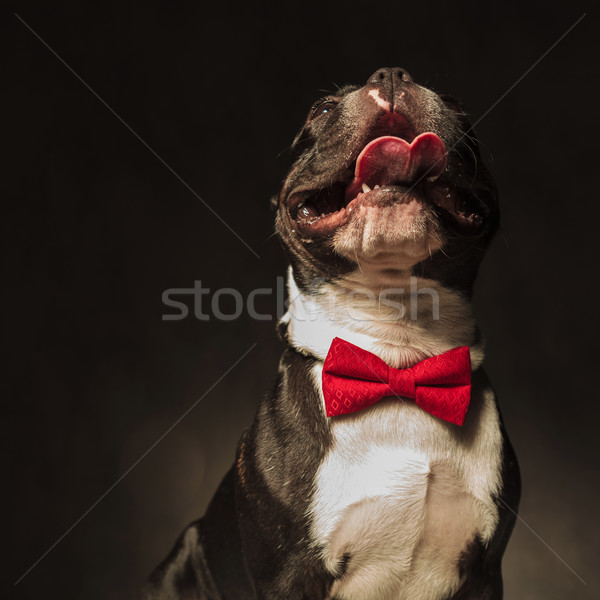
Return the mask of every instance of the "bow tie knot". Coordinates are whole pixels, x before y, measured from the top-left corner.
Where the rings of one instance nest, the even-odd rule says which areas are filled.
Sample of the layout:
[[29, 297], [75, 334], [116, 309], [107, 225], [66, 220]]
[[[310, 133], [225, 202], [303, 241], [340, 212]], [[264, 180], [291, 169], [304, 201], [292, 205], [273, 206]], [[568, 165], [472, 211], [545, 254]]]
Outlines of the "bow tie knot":
[[414, 399], [417, 405], [434, 416], [458, 425], [462, 425], [470, 402], [471, 384], [471, 368], [469, 347], [463, 346], [424, 360], [407, 369], [392, 368], [375, 355], [339, 338], [334, 338], [324, 364], [322, 380], [327, 416], [337, 416], [368, 408], [384, 397], [393, 396]]
[[389, 366], [389, 385], [390, 395], [411, 398], [415, 398], [416, 392], [415, 373], [410, 369], [396, 369]]

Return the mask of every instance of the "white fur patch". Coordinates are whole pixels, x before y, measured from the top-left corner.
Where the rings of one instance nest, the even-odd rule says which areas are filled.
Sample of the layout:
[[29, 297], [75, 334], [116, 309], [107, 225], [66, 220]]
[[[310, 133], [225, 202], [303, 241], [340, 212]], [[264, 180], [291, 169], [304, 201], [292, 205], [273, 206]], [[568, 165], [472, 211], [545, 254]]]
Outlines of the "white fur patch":
[[378, 105], [382, 108], [387, 111], [391, 111], [391, 103], [381, 98], [378, 89], [374, 89], [369, 91], [369, 96], [373, 98]]
[[322, 360], [326, 357], [333, 338], [339, 337], [375, 354], [392, 367], [408, 367], [425, 358], [440, 354], [457, 346], [470, 345], [473, 368], [479, 367], [483, 359], [483, 342], [472, 346], [475, 333], [475, 323], [470, 303], [461, 295], [430, 280], [411, 278], [409, 274], [353, 273], [334, 283], [326, 283], [314, 294], [304, 294], [298, 289], [290, 269], [288, 278], [289, 308], [282, 321], [288, 323], [288, 337], [293, 346]]
[[[492, 392], [487, 390], [481, 406], [472, 407], [463, 428], [457, 428], [431, 416], [409, 401], [394, 399], [381, 401], [372, 408], [331, 420], [333, 444], [317, 473], [311, 508], [313, 541], [321, 546], [326, 566], [335, 574], [345, 555], [350, 555], [346, 573], [333, 585], [331, 595], [348, 600], [433, 600], [445, 598], [460, 587], [461, 581], [457, 566], [461, 554], [477, 534], [487, 543], [497, 525], [498, 513], [491, 496], [499, 491], [502, 440]], [[314, 378], [319, 381], [322, 368], [318, 363], [314, 368]]]

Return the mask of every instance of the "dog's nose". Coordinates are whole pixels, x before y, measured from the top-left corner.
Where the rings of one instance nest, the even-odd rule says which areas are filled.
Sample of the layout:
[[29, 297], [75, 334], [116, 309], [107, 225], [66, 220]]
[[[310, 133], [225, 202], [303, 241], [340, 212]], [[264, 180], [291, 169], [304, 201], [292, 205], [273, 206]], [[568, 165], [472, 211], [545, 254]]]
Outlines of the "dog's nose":
[[367, 81], [367, 85], [390, 86], [393, 88], [396, 85], [400, 85], [404, 83], [412, 82], [412, 78], [408, 72], [405, 69], [397, 67], [391, 68], [382, 68], [377, 70]]
[[376, 93], [376, 101], [380, 107], [388, 111], [396, 112], [400, 112], [407, 85], [411, 85], [412, 79], [408, 72], [401, 68], [396, 67], [392, 68], [382, 68], [377, 70], [367, 81], [366, 87], [371, 89], [370, 94]]

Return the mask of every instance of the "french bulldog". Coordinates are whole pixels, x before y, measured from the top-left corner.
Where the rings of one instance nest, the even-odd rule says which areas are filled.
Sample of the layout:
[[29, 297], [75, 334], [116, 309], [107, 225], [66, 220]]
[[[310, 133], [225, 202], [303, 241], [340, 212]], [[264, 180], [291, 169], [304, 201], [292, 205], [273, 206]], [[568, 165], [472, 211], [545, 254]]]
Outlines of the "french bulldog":
[[505, 431], [496, 398], [482, 367], [485, 345], [472, 313], [471, 296], [479, 265], [500, 220], [495, 184], [482, 160], [468, 119], [459, 101], [421, 86], [403, 68], [381, 68], [362, 86], [347, 86], [315, 103], [292, 146], [292, 165], [274, 202], [276, 229], [289, 259], [289, 308], [277, 328], [286, 345], [271, 392], [260, 403], [254, 422], [239, 441], [235, 463], [220, 485], [204, 517], [187, 528], [166, 560], [151, 575], [147, 599], [499, 600], [502, 596], [501, 560], [514, 525], [520, 493], [520, 479], [516, 458]]

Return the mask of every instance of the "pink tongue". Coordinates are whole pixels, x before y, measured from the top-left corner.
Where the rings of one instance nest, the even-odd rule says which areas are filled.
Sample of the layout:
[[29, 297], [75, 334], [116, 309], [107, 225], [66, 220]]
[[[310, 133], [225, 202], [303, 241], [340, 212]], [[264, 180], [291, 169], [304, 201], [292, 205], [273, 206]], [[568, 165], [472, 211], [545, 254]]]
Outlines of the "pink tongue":
[[436, 178], [444, 171], [447, 161], [447, 150], [442, 140], [435, 133], [427, 132], [416, 137], [410, 144], [401, 138], [390, 136], [379, 137], [368, 144], [359, 155], [357, 160], [354, 180], [346, 189], [346, 200], [350, 201], [361, 191], [363, 183], [372, 188], [376, 185], [408, 185], [416, 183], [422, 179]]

